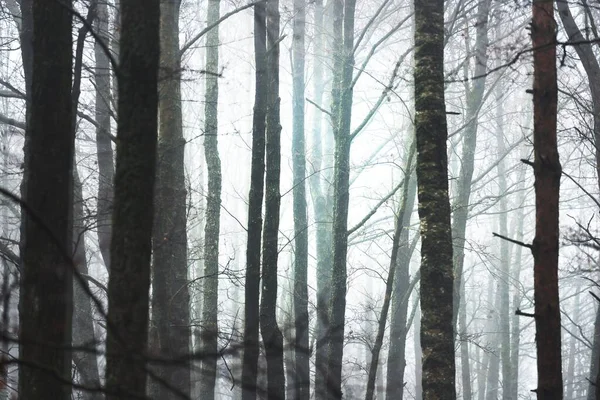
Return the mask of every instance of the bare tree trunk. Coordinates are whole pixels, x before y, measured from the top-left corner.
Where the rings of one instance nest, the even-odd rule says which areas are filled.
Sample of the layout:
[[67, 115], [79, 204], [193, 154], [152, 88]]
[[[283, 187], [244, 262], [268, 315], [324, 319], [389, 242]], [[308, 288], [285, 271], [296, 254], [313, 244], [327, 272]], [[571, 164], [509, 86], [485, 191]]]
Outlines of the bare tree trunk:
[[[406, 317], [409, 296], [408, 287], [408, 274], [409, 260], [401, 258], [401, 252], [407, 250], [400, 247], [402, 243], [408, 244], [408, 236], [403, 243], [403, 234], [406, 230], [412, 209], [413, 203], [410, 203], [410, 179], [413, 169], [413, 162], [415, 150], [414, 141], [409, 150], [404, 171], [402, 199], [395, 222], [396, 226], [392, 240], [392, 249], [383, 305], [378, 323], [378, 329], [371, 353], [371, 358], [369, 367], [365, 400], [373, 400], [375, 392], [375, 383], [380, 362], [379, 358], [385, 333], [388, 314], [394, 288], [402, 285], [407, 287], [400, 287], [404, 291], [396, 294], [395, 300], [400, 302], [394, 307], [404, 307], [404, 317], [402, 321], [395, 321], [402, 324], [399, 336], [391, 337], [396, 346], [402, 346], [401, 360], [395, 360], [395, 367], [400, 367], [394, 371], [401, 377], [395, 377], [396, 381], [401, 382], [399, 397], [393, 397], [402, 400], [402, 393], [405, 362], [404, 357]], [[397, 284], [398, 279], [403, 279], [403, 283]], [[397, 271], [399, 276], [395, 277]]]
[[115, 177], [115, 195], [113, 209], [113, 233], [111, 245], [111, 271], [108, 287], [108, 298], [106, 387], [108, 400], [116, 400], [127, 397], [145, 396], [147, 379], [146, 366], [151, 253], [156, 163], [158, 100], [158, 89], [160, 4], [158, 0], [126, 0], [121, 5], [121, 27], [120, 58], [118, 76], [119, 81], [117, 139], [117, 155]]
[[72, 295], [73, 264], [70, 258], [72, 246], [73, 163], [74, 143], [71, 114], [72, 52], [72, 18], [69, 8], [72, 2], [68, 1], [62, 3], [34, 0], [32, 4], [33, 48], [31, 86], [27, 96], [32, 100], [28, 105], [28, 122], [26, 137], [23, 191], [26, 208], [22, 210], [21, 265], [21, 284], [19, 310], [20, 322], [20, 359], [19, 396], [24, 399], [46, 399], [69, 400], [71, 395], [71, 352]]
[[335, 143], [334, 183], [333, 242], [333, 253], [332, 284], [329, 321], [330, 325], [327, 370], [329, 399], [342, 399], [342, 362], [343, 356], [347, 275], [347, 255], [348, 239], [347, 226], [349, 199], [349, 183], [351, 135], [351, 119], [353, 95], [353, 89], [352, 85], [354, 61], [354, 19], [356, 0], [334, 0], [333, 17], [341, 21], [334, 20], [334, 80], [332, 90], [332, 119]]
[[421, 310], [419, 305], [417, 305], [417, 310], [414, 319], [414, 330], [413, 334], [415, 359], [415, 400], [423, 400], [422, 372], [422, 364], [423, 356], [421, 348]]
[[260, 329], [266, 353], [267, 369], [267, 399], [272, 400], [285, 399], [285, 378], [283, 362], [283, 336], [277, 324], [277, 315], [276, 311], [278, 287], [277, 279], [278, 265], [278, 247], [280, 204], [280, 173], [281, 153], [280, 136], [281, 132], [280, 117], [279, 76], [279, 39], [280, 29], [279, 0], [268, 0], [266, 10], [267, 28], [267, 96], [266, 139], [265, 209], [265, 216], [263, 228], [263, 262], [262, 285], [260, 311]]
[[559, 194], [561, 171], [557, 147], [556, 121], [557, 117], [556, 36], [553, 2], [545, 0], [533, 0], [532, 29], [534, 78], [533, 89], [534, 119], [534, 167], [536, 202], [536, 235], [531, 248], [534, 259], [534, 292], [538, 380], [537, 397], [542, 400], [561, 400], [563, 395], [561, 353], [561, 333], [558, 282], [559, 222]]
[[428, 399], [446, 399], [451, 400], [456, 399], [453, 309], [453, 288], [454, 282], [452, 237], [448, 188], [447, 153], [447, 128], [444, 89], [444, 0], [415, 0], [415, 19], [416, 23], [415, 42], [415, 123], [417, 147], [417, 167], [419, 214], [421, 222], [421, 284], [422, 324], [421, 339], [423, 350], [423, 398]]
[[152, 352], [164, 360], [156, 368], [157, 375], [165, 382], [150, 381], [151, 395], [157, 398], [170, 398], [174, 389], [183, 394], [190, 395], [190, 362], [189, 358], [190, 338], [190, 321], [187, 258], [187, 220], [184, 154], [185, 141], [183, 137], [180, 82], [181, 76], [179, 45], [179, 16], [180, 0], [160, 0], [160, 33], [159, 112], [159, 135], [157, 153], [153, 241], [152, 288], [152, 328], [153, 336]]
[[[201, 393], [206, 400], [214, 400], [217, 375], [218, 338], [219, 333], [218, 324], [219, 237], [220, 231], [221, 185], [221, 164], [218, 147], [218, 97], [219, 53], [219, 26], [207, 32], [206, 45], [206, 72], [205, 131], [204, 146], [208, 177], [208, 190], [205, 215], [204, 254], [203, 310], [202, 315], [203, 332], [201, 338], [203, 344], [202, 348]], [[207, 14], [207, 24], [215, 23], [219, 19], [220, 11], [220, 0], [209, 0]]]
[[114, 176], [114, 165], [111, 139], [110, 102], [111, 96], [110, 71], [111, 67], [108, 56], [99, 41], [102, 41], [105, 45], [109, 43], [108, 20], [108, 8], [105, 1], [99, 1], [97, 10], [98, 16], [96, 20], [96, 30], [98, 37], [95, 42], [94, 48], [96, 65], [95, 72], [95, 119], [97, 123], [96, 132], [96, 144], [98, 164], [98, 182], [97, 227], [99, 246], [106, 268], [110, 272], [110, 246], [112, 235], [112, 205], [114, 194], [113, 180]]
[[305, 92], [305, 34], [306, 0], [294, 0], [293, 45], [293, 140], [292, 144], [294, 183], [293, 182], [295, 256], [294, 261], [294, 287], [293, 292], [295, 337], [294, 352], [295, 356], [294, 369], [295, 390], [294, 399], [299, 400], [308, 400], [310, 396], [310, 360], [309, 337], [308, 292], [308, 223], [305, 179], [306, 173], [305, 126], [304, 122], [305, 114], [304, 100]]
[[265, 157], [265, 126], [267, 109], [266, 24], [266, 8], [264, 3], [259, 3], [254, 6], [254, 39], [256, 74], [256, 84], [253, 123], [252, 153], [250, 190], [248, 204], [248, 236], [246, 254], [246, 265], [244, 315], [244, 347], [242, 373], [242, 400], [255, 400], [257, 395], [258, 364], [260, 351], [259, 342], [259, 314], [261, 242], [262, 226], [262, 205], [264, 189]]

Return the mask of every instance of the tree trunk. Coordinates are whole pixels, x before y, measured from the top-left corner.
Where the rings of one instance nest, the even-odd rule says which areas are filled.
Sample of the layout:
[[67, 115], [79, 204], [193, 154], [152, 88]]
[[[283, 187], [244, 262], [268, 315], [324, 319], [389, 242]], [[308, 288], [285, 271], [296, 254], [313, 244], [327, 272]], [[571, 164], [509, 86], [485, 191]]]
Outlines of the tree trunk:
[[285, 378], [283, 362], [283, 336], [277, 324], [277, 301], [278, 285], [277, 281], [278, 263], [278, 246], [280, 203], [280, 173], [281, 153], [280, 136], [281, 132], [280, 117], [279, 76], [279, 39], [280, 29], [279, 0], [268, 0], [266, 9], [267, 27], [267, 106], [266, 129], [266, 164], [265, 187], [265, 216], [263, 228], [262, 267], [263, 265], [260, 313], [260, 329], [266, 353], [267, 369], [267, 400], [285, 399]]
[[356, 0], [334, 0], [333, 14], [335, 19], [343, 17], [343, 24], [334, 20], [334, 80], [332, 90], [332, 118], [335, 144], [334, 179], [333, 240], [333, 252], [332, 283], [329, 321], [330, 325], [327, 370], [329, 399], [342, 399], [342, 366], [344, 339], [346, 297], [348, 230], [349, 184], [351, 133], [351, 122], [353, 94], [353, 88], [352, 84], [354, 61], [354, 23]]
[[499, 284], [498, 283], [495, 291], [491, 285], [493, 293], [494, 304], [489, 310], [487, 335], [490, 339], [488, 343], [489, 350], [487, 372], [486, 380], [487, 378], [485, 397], [486, 400], [494, 400], [498, 399], [498, 395], [500, 371], [500, 360], [499, 321], [500, 317], [498, 312], [500, 304], [500, 297], [501, 297]]
[[99, 43], [99, 39], [105, 44], [109, 43], [108, 10], [106, 1], [99, 1], [97, 7], [96, 31], [98, 36], [94, 48], [96, 65], [95, 72], [95, 119], [97, 123], [96, 132], [96, 145], [98, 164], [98, 173], [97, 230], [100, 251], [106, 267], [110, 272], [110, 246], [112, 235], [112, 205], [114, 194], [113, 180], [114, 176], [114, 165], [111, 139], [110, 102], [111, 96], [110, 73], [111, 65], [103, 47]]
[[536, 233], [531, 250], [534, 258], [534, 292], [538, 382], [537, 393], [538, 399], [545, 400], [562, 399], [563, 392], [561, 364], [561, 333], [558, 282], [559, 222], [559, 194], [561, 171], [557, 147], [556, 121], [557, 117], [556, 36], [553, 2], [545, 0], [533, 0], [532, 28], [534, 76], [533, 91], [534, 117], [534, 166], [536, 205]]
[[[318, 109], [314, 111], [312, 125], [312, 139], [311, 172], [309, 181], [313, 202], [314, 219], [316, 227], [317, 287], [317, 317], [315, 335], [316, 339], [315, 360], [315, 397], [319, 400], [325, 399], [327, 394], [327, 347], [329, 331], [329, 318], [328, 314], [331, 286], [332, 242], [331, 218], [332, 214], [331, 187], [325, 173], [329, 160], [324, 160], [324, 151], [329, 133], [329, 123], [323, 124], [323, 113]], [[323, 0], [315, 0], [314, 13], [315, 26], [314, 49], [313, 96], [316, 104], [324, 104], [325, 82], [324, 76], [326, 68], [324, 60], [327, 56], [324, 20], [327, 11], [323, 6]], [[331, 0], [326, 7], [330, 9]]]
[[[422, 372], [422, 364], [423, 356], [421, 346], [421, 311], [419, 306], [417, 304], [417, 310], [414, 319], [414, 327], [413, 338], [414, 342], [415, 364], [415, 400], [423, 400]], [[417, 298], [417, 303], [419, 302]]]
[[412, 251], [409, 241], [409, 232], [408, 228], [413, 210], [416, 193], [416, 177], [411, 175], [407, 183], [408, 191], [404, 201], [406, 202], [406, 210], [398, 222], [403, 224], [403, 229], [400, 238], [397, 261], [394, 265], [397, 271], [392, 292], [392, 309], [390, 325], [390, 344], [387, 361], [387, 375], [386, 398], [402, 400], [404, 393], [404, 376], [406, 365], [405, 355], [406, 339], [408, 332], [407, 322], [408, 308], [409, 270]]
[[257, 395], [258, 361], [260, 352], [259, 341], [259, 304], [261, 271], [260, 266], [261, 255], [262, 207], [264, 188], [265, 158], [265, 126], [267, 109], [266, 28], [266, 8], [264, 3], [259, 3], [254, 6], [254, 39], [256, 74], [255, 73], [256, 84], [253, 123], [251, 174], [250, 189], [248, 203], [248, 223], [247, 230], [248, 236], [246, 254], [246, 265], [244, 315], [244, 346], [242, 372], [242, 400], [255, 400]]
[[156, 163], [158, 100], [158, 86], [160, 5], [159, 0], [128, 0], [121, 3], [121, 35], [119, 65], [117, 144], [117, 153], [115, 177], [115, 196], [113, 206], [113, 233], [111, 245], [111, 271], [108, 287], [108, 298], [106, 386], [109, 400], [116, 400], [126, 397], [132, 398], [146, 395], [146, 376], [150, 269]]
[[[403, 347], [400, 360], [391, 360], [397, 374], [403, 373], [400, 378], [393, 378], [400, 383], [400, 396], [393, 398], [401, 400], [402, 394], [405, 362], [404, 355], [406, 318], [409, 295], [408, 286], [408, 270], [410, 261], [400, 257], [403, 249], [406, 254], [406, 249], [400, 248], [401, 244], [408, 244], [408, 235], [403, 235], [406, 231], [413, 205], [409, 196], [411, 190], [410, 177], [412, 173], [414, 154], [414, 143], [410, 148], [404, 171], [405, 175], [403, 179], [403, 195], [396, 219], [396, 225], [392, 241], [392, 249], [383, 305], [378, 323], [378, 329], [371, 353], [371, 358], [369, 367], [365, 400], [373, 400], [375, 392], [375, 383], [380, 362], [379, 358], [385, 333], [388, 313], [394, 289], [400, 286], [401, 292], [395, 293], [395, 300], [400, 302], [393, 307], [403, 308], [404, 316], [401, 321], [396, 321], [402, 324], [400, 333], [390, 339], [395, 341], [395, 344]], [[399, 276], [395, 278], [397, 270]], [[403, 282], [397, 282], [403, 278]]]
[[[221, 164], [218, 147], [218, 104], [219, 30], [218, 26], [207, 32], [206, 45], [206, 70], [205, 135], [204, 146], [208, 177], [208, 188], [205, 217], [205, 222], [204, 274], [202, 322], [204, 331], [201, 337], [203, 343], [201, 381], [201, 394], [205, 400], [214, 400], [217, 371], [218, 343], [218, 302], [219, 246], [221, 195]], [[209, 0], [207, 14], [207, 24], [211, 24], [219, 20], [220, 10], [220, 0]]]
[[306, 0], [294, 0], [293, 42], [293, 139], [292, 143], [293, 165], [293, 201], [295, 250], [294, 267], [294, 286], [293, 291], [295, 338], [294, 351], [295, 359], [294, 366], [295, 388], [294, 399], [299, 400], [308, 400], [310, 396], [310, 362], [309, 339], [308, 290], [308, 223], [305, 178], [306, 172], [305, 127], [304, 123], [305, 113], [305, 72], [305, 34]]
[[179, 18], [180, 0], [160, 0], [160, 36], [159, 109], [159, 130], [155, 192], [155, 206], [153, 240], [152, 289], [152, 328], [154, 341], [151, 352], [164, 360], [156, 369], [157, 374], [165, 383], [151, 380], [151, 391], [154, 398], [170, 398], [174, 389], [186, 395], [190, 394], [190, 362], [189, 358], [190, 338], [190, 321], [187, 258], [187, 219], [184, 156], [185, 141], [183, 137], [180, 82], [181, 74], [179, 47]]
[[456, 399], [453, 312], [453, 286], [454, 282], [452, 238], [448, 189], [447, 152], [447, 128], [444, 89], [444, 0], [415, 0], [415, 19], [416, 23], [415, 42], [415, 121], [417, 152], [417, 167], [419, 214], [421, 222], [421, 298], [422, 322], [421, 341], [423, 349], [423, 398], [428, 399]]
[[33, 50], [30, 98], [26, 136], [23, 191], [26, 208], [22, 210], [21, 267], [21, 284], [19, 309], [20, 329], [20, 359], [19, 396], [24, 399], [70, 399], [71, 361], [71, 353], [68, 349], [71, 344], [73, 262], [70, 258], [72, 245], [72, 181], [74, 141], [71, 117], [72, 47], [72, 17], [70, 11], [71, 1], [61, 3], [35, 0], [32, 5], [33, 27]]

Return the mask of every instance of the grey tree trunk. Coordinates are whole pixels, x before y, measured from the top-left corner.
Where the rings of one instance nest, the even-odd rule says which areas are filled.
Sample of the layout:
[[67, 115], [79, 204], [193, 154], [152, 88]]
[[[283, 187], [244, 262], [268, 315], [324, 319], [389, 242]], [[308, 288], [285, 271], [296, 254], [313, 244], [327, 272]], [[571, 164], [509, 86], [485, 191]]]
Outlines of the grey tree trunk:
[[159, 131], [157, 153], [153, 241], [152, 288], [152, 352], [163, 360], [155, 366], [157, 374], [165, 383], [151, 380], [151, 393], [154, 397], [166, 399], [172, 397], [174, 390], [182, 394], [190, 395], [190, 317], [187, 262], [187, 220], [184, 154], [185, 141], [183, 137], [180, 82], [181, 76], [181, 64], [179, 40], [179, 16], [180, 0], [160, 0], [160, 42], [159, 101], [158, 105], [159, 121]]
[[485, 399], [488, 400], [496, 400], [499, 396], [500, 360], [501, 361], [499, 333], [500, 325], [498, 311], [500, 307], [500, 300], [501, 296], [500, 291], [500, 284], [496, 284], [497, 287], [494, 291], [494, 304], [489, 311], [487, 335], [489, 339], [488, 346], [490, 349], [487, 372], [486, 394]]
[[422, 364], [423, 356], [421, 348], [421, 313], [420, 306], [417, 304], [416, 312], [413, 323], [414, 332], [413, 332], [415, 363], [415, 400], [423, 400], [422, 372]]
[[390, 346], [388, 351], [387, 366], [386, 398], [402, 400], [404, 393], [404, 375], [406, 366], [405, 353], [408, 328], [407, 323], [409, 290], [409, 271], [412, 252], [409, 240], [409, 232], [408, 228], [414, 205], [416, 194], [416, 177], [412, 175], [407, 183], [408, 189], [405, 200], [406, 204], [406, 211], [402, 214], [402, 219], [397, 222], [402, 224], [403, 228], [400, 237], [397, 261], [394, 265], [397, 271], [391, 296], [392, 300], [392, 309], [390, 325]]
[[308, 224], [306, 190], [305, 180], [306, 176], [305, 117], [305, 72], [305, 38], [306, 0], [294, 0], [293, 42], [293, 137], [292, 146], [293, 168], [293, 200], [295, 253], [294, 264], [294, 282], [293, 295], [295, 336], [294, 353], [295, 357], [294, 368], [295, 392], [293, 397], [297, 400], [308, 400], [310, 396], [310, 361], [309, 338], [308, 289]]
[[335, 144], [334, 181], [333, 230], [333, 261], [331, 287], [330, 314], [329, 321], [330, 325], [327, 362], [328, 395], [329, 399], [342, 399], [342, 366], [344, 339], [346, 297], [348, 230], [349, 183], [351, 135], [351, 119], [353, 95], [354, 39], [354, 19], [356, 0], [334, 0], [333, 6], [334, 74], [332, 92], [332, 120]]
[[[404, 355], [406, 332], [406, 318], [409, 295], [408, 286], [408, 271], [410, 259], [400, 258], [408, 252], [408, 248], [401, 248], [401, 244], [408, 244], [408, 235], [403, 235], [406, 231], [414, 203], [414, 189], [412, 192], [413, 198], [410, 198], [411, 188], [410, 178], [412, 174], [415, 149], [414, 141], [409, 150], [404, 172], [402, 198], [396, 219], [396, 225], [392, 241], [392, 249], [383, 305], [379, 318], [377, 332], [371, 353], [370, 364], [368, 370], [367, 386], [365, 400], [373, 400], [375, 393], [375, 384], [380, 363], [379, 357], [383, 343], [390, 304], [394, 294], [398, 309], [393, 310], [404, 314], [402, 320], [397, 322], [402, 324], [400, 332], [395, 332], [397, 336], [391, 337], [390, 341], [395, 341], [396, 346], [402, 347], [401, 359], [392, 360], [393, 367], [399, 367], [395, 371], [400, 377], [393, 378], [402, 383], [405, 364]], [[401, 400], [403, 384], [400, 383], [400, 397], [393, 397]], [[400, 293], [393, 293], [399, 286]], [[404, 282], [397, 282], [402, 278]], [[391, 367], [388, 363], [388, 372]], [[398, 271], [398, 277], [395, 276]]]
[[152, 235], [158, 118], [158, 90], [160, 5], [159, 0], [128, 0], [121, 4], [121, 35], [118, 80], [118, 92], [117, 155], [115, 177], [115, 196], [113, 206], [113, 233], [111, 245], [111, 273], [108, 286], [108, 305], [106, 363], [106, 387], [108, 400], [118, 400], [124, 397], [145, 396], [147, 377], [146, 370], [147, 360], [145, 356], [147, 348], [150, 272], [150, 261], [152, 249]]
[[421, 301], [422, 319], [421, 342], [423, 350], [423, 398], [428, 399], [445, 399], [452, 400], [456, 398], [455, 383], [454, 327], [453, 312], [453, 287], [454, 283], [452, 238], [448, 184], [447, 155], [447, 127], [444, 88], [444, 0], [415, 0], [415, 67], [414, 71], [415, 87], [415, 118], [419, 215], [421, 222]]
[[273, 400], [285, 399], [285, 378], [283, 360], [283, 336], [277, 324], [278, 262], [278, 247], [280, 204], [280, 174], [281, 152], [280, 136], [281, 132], [280, 117], [279, 76], [279, 39], [280, 29], [279, 0], [268, 0], [266, 8], [267, 32], [267, 89], [266, 146], [265, 201], [265, 216], [263, 228], [263, 245], [262, 249], [263, 261], [262, 285], [260, 311], [260, 328], [265, 350], [267, 366], [267, 400]]
[[96, 31], [98, 36], [94, 48], [96, 67], [94, 72], [95, 82], [95, 119], [97, 124], [96, 131], [96, 147], [98, 163], [98, 170], [97, 231], [100, 251], [107, 270], [110, 271], [110, 246], [112, 235], [112, 205], [114, 194], [113, 180], [114, 176], [114, 166], [112, 145], [111, 141], [110, 112], [111, 89], [110, 80], [110, 71], [111, 67], [108, 56], [99, 42], [100, 39], [104, 44], [109, 44], [108, 9], [106, 1], [99, 1], [97, 7]]
[[251, 174], [250, 189], [248, 203], [248, 224], [247, 228], [248, 236], [246, 254], [245, 299], [244, 306], [244, 346], [242, 372], [242, 400], [255, 400], [257, 396], [258, 370], [258, 364], [260, 351], [259, 342], [259, 304], [261, 269], [260, 271], [262, 223], [262, 205], [264, 189], [265, 157], [265, 127], [267, 109], [266, 24], [266, 8], [264, 3], [259, 3], [254, 6], [254, 41], [256, 73], [255, 74], [256, 84], [253, 123]]
[[[325, 159], [329, 132], [329, 123], [323, 124], [323, 115], [320, 109], [316, 109], [313, 114], [312, 129], [312, 151], [310, 164], [311, 170], [309, 181], [313, 202], [313, 210], [316, 229], [317, 287], [317, 317], [315, 333], [316, 340], [315, 351], [315, 397], [322, 400], [326, 397], [327, 389], [327, 345], [329, 330], [329, 318], [328, 313], [331, 287], [332, 241], [331, 221], [332, 213], [331, 186], [324, 170], [330, 161]], [[326, 36], [324, 21], [326, 10], [323, 6], [323, 0], [316, 0], [314, 7], [314, 18], [315, 22], [313, 88], [314, 103], [324, 105], [325, 82]], [[329, 3], [326, 8], [331, 8]]]
[[[31, 72], [31, 86], [27, 88], [28, 104], [23, 185], [23, 198], [21, 249], [21, 279], [19, 311], [20, 370], [19, 375], [19, 396], [24, 399], [46, 399], [69, 400], [71, 395], [70, 381], [71, 377], [71, 330], [73, 306], [72, 288], [73, 264], [70, 258], [72, 246], [73, 165], [74, 143], [71, 114], [72, 54], [72, 17], [69, 9], [71, 1], [61, 3], [33, 0], [31, 9], [32, 35], [32, 54], [30, 71], [25, 57], [25, 75]], [[27, 2], [22, 2], [23, 23], [26, 23]], [[23, 26], [22, 37], [29, 33]]]
[[[220, 215], [221, 201], [221, 164], [218, 147], [218, 102], [219, 50], [219, 26], [207, 32], [206, 43], [206, 84], [204, 146], [208, 178], [208, 188], [205, 217], [204, 248], [204, 269], [202, 323], [203, 329], [201, 339], [202, 343], [201, 395], [208, 400], [213, 400], [214, 396], [217, 374], [218, 342], [218, 300], [219, 254]], [[220, 17], [220, 0], [209, 0], [207, 11], [207, 24], [215, 23]]]

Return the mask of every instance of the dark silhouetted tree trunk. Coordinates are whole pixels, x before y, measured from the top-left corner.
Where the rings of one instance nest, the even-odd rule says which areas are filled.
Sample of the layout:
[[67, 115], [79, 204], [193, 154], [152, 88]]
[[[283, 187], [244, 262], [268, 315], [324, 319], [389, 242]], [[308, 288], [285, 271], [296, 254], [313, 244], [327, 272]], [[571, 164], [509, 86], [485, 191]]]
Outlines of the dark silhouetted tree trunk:
[[147, 363], [146, 352], [147, 348], [151, 250], [152, 240], [154, 185], [155, 181], [157, 136], [160, 3], [156, 0], [123, 0], [121, 4], [121, 29], [118, 84], [117, 154], [115, 176], [115, 196], [113, 206], [113, 235], [111, 245], [111, 270], [108, 287], [108, 301], [106, 377], [107, 399], [112, 400], [145, 396], [147, 377], [146, 369]]
[[259, 304], [261, 271], [260, 267], [261, 253], [262, 215], [262, 205], [264, 190], [265, 156], [265, 139], [267, 104], [266, 35], [266, 8], [264, 2], [254, 5], [254, 40], [256, 72], [255, 76], [256, 82], [253, 127], [251, 173], [250, 189], [248, 202], [248, 224], [247, 228], [248, 236], [246, 254], [246, 264], [244, 315], [244, 347], [242, 371], [242, 400], [255, 400], [257, 395], [258, 361], [260, 352], [259, 341]]
[[279, 0], [268, 0], [266, 9], [267, 29], [267, 107], [266, 130], [266, 164], [265, 187], [265, 216], [263, 230], [262, 264], [263, 268], [260, 313], [260, 328], [266, 353], [267, 369], [267, 399], [272, 400], [285, 400], [285, 377], [283, 363], [283, 336], [277, 324], [276, 311], [277, 296], [278, 246], [280, 203], [280, 166], [281, 160], [280, 147], [280, 135], [281, 131], [280, 118], [279, 75]]
[[[73, 265], [70, 259], [72, 244], [72, 181], [74, 142], [71, 115], [72, 51], [72, 21], [69, 0], [62, 3], [34, 0], [32, 4], [33, 29], [33, 50], [30, 98], [26, 135], [23, 193], [25, 202], [32, 212], [22, 211], [21, 284], [19, 309], [20, 323], [20, 358], [25, 363], [20, 365], [19, 396], [24, 399], [47, 399], [68, 400], [71, 396], [71, 386], [67, 383], [71, 378], [71, 353], [68, 349], [71, 343]], [[23, 15], [28, 2], [23, 2]], [[25, 64], [26, 77], [28, 68]]]
[[158, 376], [166, 381], [167, 385], [151, 380], [152, 396], [156, 398], [169, 398], [172, 392], [170, 386], [187, 395], [190, 393], [190, 361], [188, 357], [190, 346], [190, 317], [187, 260], [187, 236], [186, 225], [187, 219], [184, 162], [185, 141], [183, 137], [181, 95], [180, 83], [181, 75], [179, 44], [179, 18], [180, 0], [160, 0], [160, 41], [159, 110], [159, 126], [154, 215], [152, 280], [152, 326], [154, 342], [151, 353], [159, 355], [165, 362], [157, 367]]
[[415, 42], [415, 123], [417, 147], [417, 167], [419, 214], [421, 222], [421, 304], [422, 316], [421, 343], [423, 350], [423, 398], [455, 400], [455, 371], [453, 305], [453, 286], [454, 282], [452, 238], [448, 189], [447, 150], [447, 128], [444, 89], [444, 0], [415, 0], [415, 19], [416, 23]]
[[293, 140], [292, 144], [293, 164], [294, 237], [295, 247], [294, 270], [294, 308], [295, 342], [294, 348], [295, 360], [294, 364], [295, 390], [294, 396], [296, 400], [308, 400], [310, 396], [310, 365], [309, 342], [308, 289], [308, 225], [306, 191], [305, 181], [306, 177], [305, 116], [305, 72], [305, 34], [306, 0], [294, 0], [293, 45]]
[[534, 111], [534, 166], [536, 205], [536, 233], [532, 247], [534, 262], [534, 292], [538, 380], [537, 397], [542, 400], [562, 400], [563, 393], [561, 355], [561, 334], [558, 280], [559, 224], [559, 194], [561, 171], [557, 147], [556, 123], [557, 119], [556, 36], [553, 2], [545, 0], [534, 0], [533, 5], [532, 32], [534, 67], [533, 99]]
[[[208, 190], [206, 202], [205, 223], [205, 230], [203, 300], [202, 321], [203, 331], [201, 339], [203, 343], [202, 350], [203, 355], [201, 375], [201, 393], [204, 399], [213, 400], [215, 388], [217, 371], [218, 339], [218, 289], [220, 214], [221, 202], [221, 164], [218, 147], [218, 102], [219, 48], [219, 26], [207, 32], [206, 45], [206, 82], [204, 147], [208, 178]], [[209, 0], [207, 14], [207, 24], [211, 24], [219, 20], [220, 10], [220, 0]]]

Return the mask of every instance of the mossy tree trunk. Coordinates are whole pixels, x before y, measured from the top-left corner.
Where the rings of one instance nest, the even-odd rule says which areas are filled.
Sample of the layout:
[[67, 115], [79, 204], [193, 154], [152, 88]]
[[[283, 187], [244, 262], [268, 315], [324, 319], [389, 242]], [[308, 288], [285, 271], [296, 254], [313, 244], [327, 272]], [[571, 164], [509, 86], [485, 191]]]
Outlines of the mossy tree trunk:
[[444, 87], [444, 0], [415, 0], [415, 19], [416, 23], [415, 38], [415, 123], [417, 150], [418, 207], [421, 224], [421, 306], [422, 314], [421, 343], [423, 350], [423, 398], [428, 399], [456, 399], [453, 309], [453, 288], [454, 280], [452, 239], [448, 190], [447, 148], [447, 128]]

